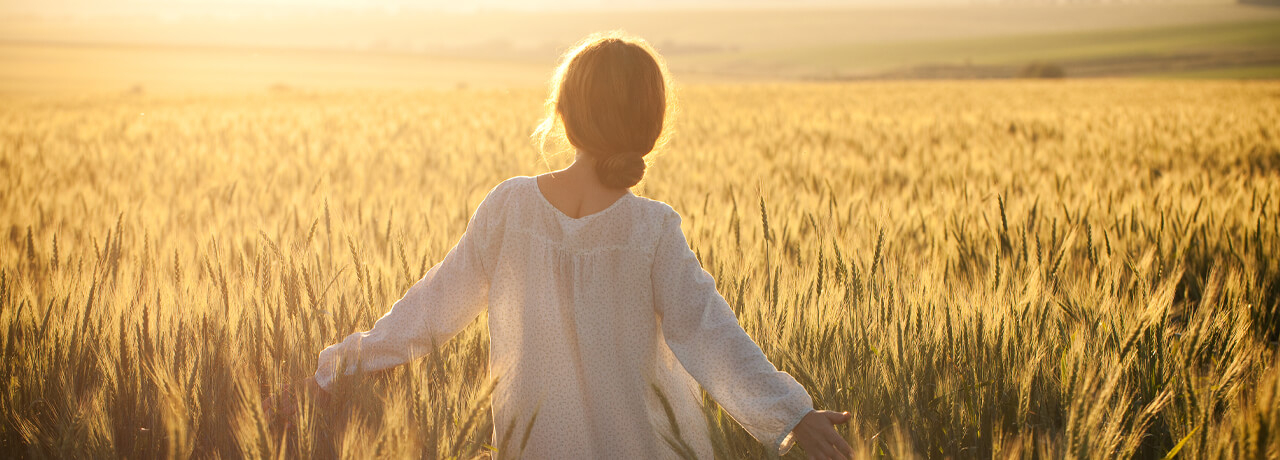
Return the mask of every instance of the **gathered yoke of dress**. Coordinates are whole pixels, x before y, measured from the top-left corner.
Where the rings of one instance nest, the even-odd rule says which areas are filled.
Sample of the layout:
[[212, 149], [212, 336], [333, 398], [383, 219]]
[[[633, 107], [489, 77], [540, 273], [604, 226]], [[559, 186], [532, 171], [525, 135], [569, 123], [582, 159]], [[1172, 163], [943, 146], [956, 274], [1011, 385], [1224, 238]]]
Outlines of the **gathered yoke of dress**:
[[366, 332], [357, 332], [321, 352], [315, 378], [326, 389], [338, 374], [386, 369], [420, 357], [451, 338], [487, 308], [490, 340], [490, 375], [497, 380], [493, 395], [494, 439], [503, 439], [507, 426], [515, 426], [519, 437], [536, 410], [537, 417], [521, 458], [674, 458], [667, 441], [674, 431], [657, 393], [666, 396], [681, 436], [700, 458], [713, 458], [698, 384], [751, 434], [779, 453], [791, 447], [790, 430], [813, 408], [810, 396], [791, 376], [776, 369], [746, 333], [690, 248], [681, 229], [679, 214], [667, 204], [627, 193], [603, 211], [579, 218], [568, 217], [544, 198], [534, 177], [520, 176], [506, 180], [491, 190], [475, 211], [461, 240]]

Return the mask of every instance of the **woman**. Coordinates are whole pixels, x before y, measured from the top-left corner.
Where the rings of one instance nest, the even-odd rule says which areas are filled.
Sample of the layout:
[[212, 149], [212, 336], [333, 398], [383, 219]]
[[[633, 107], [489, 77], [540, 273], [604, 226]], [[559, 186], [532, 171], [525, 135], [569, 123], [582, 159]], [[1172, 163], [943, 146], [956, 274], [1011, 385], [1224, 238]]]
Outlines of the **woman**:
[[[798, 442], [810, 458], [849, 457], [850, 450], [833, 425], [848, 422], [849, 414], [813, 410], [810, 396], [790, 375], [777, 371], [745, 332], [688, 245], [680, 228], [680, 216], [668, 205], [629, 193], [644, 175], [646, 155], [660, 142], [668, 112], [668, 77], [660, 57], [645, 41], [616, 34], [591, 36], [567, 53], [554, 79], [546, 118], [537, 133], [542, 141], [559, 130], [578, 151], [574, 163], [566, 169], [534, 177], [514, 177], [493, 188], [475, 211], [459, 243], [366, 332], [356, 333], [322, 351], [316, 374], [303, 385], [322, 395], [338, 375], [385, 369], [416, 359], [451, 338], [487, 307], [491, 342], [490, 373], [497, 380], [492, 403], [496, 439], [503, 439], [506, 426], [520, 430], [534, 420], [522, 458], [646, 459], [674, 457], [666, 440], [677, 430], [699, 458], [712, 458], [698, 383], [754, 437], [781, 454]], [[676, 425], [672, 427], [661, 400], [670, 404]]]

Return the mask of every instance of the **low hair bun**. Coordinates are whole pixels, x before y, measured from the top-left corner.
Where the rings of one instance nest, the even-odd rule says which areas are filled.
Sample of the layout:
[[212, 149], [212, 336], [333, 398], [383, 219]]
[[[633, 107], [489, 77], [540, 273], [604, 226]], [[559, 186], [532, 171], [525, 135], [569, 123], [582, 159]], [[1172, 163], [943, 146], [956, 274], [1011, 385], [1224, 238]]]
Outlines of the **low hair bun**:
[[601, 182], [606, 186], [613, 188], [628, 188], [637, 184], [643, 177], [646, 166], [642, 155], [631, 153], [621, 153], [605, 157], [596, 161], [596, 171]]

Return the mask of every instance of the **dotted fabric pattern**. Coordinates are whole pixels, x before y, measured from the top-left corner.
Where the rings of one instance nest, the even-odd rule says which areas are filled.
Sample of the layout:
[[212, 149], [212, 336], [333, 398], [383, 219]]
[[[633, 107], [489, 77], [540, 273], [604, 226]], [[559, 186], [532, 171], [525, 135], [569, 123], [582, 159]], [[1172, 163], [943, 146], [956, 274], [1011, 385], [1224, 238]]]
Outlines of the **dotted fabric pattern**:
[[[755, 438], [783, 454], [793, 445], [789, 431], [813, 408], [810, 396], [791, 376], [776, 369], [741, 327], [728, 304], [715, 288], [714, 279], [703, 269], [682, 233], [679, 214], [667, 204], [628, 193], [601, 212], [574, 219], [562, 213], [543, 197], [534, 177], [520, 176], [506, 180], [490, 191], [473, 215], [460, 242], [366, 332], [357, 332], [321, 352], [315, 378], [326, 389], [339, 372], [374, 371], [396, 366], [428, 354], [432, 346], [446, 342], [487, 308], [490, 337], [490, 373], [498, 382], [493, 397], [494, 439], [502, 439], [507, 426], [514, 426], [513, 439], [521, 436], [536, 410], [537, 417], [522, 458], [645, 459], [677, 457], [666, 441], [676, 430], [700, 458], [714, 458], [702, 412], [699, 384]], [[677, 426], [672, 428], [658, 393], [671, 405]]]

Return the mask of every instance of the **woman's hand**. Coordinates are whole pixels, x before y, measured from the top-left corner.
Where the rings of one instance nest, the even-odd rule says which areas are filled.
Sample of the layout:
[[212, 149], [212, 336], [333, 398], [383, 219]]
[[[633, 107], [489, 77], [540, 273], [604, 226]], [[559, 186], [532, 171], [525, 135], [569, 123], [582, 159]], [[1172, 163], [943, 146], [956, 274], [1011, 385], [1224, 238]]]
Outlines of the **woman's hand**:
[[326, 404], [330, 395], [318, 385], [313, 376], [308, 378], [295, 382], [279, 392], [265, 399], [262, 404], [266, 420], [270, 422], [293, 416], [297, 412], [299, 397], [308, 397], [322, 406]]
[[792, 431], [796, 441], [800, 445], [811, 460], [839, 459], [848, 459], [852, 457], [852, 449], [835, 429], [833, 425], [848, 423], [852, 416], [847, 412], [819, 411], [814, 410], [805, 416]]

